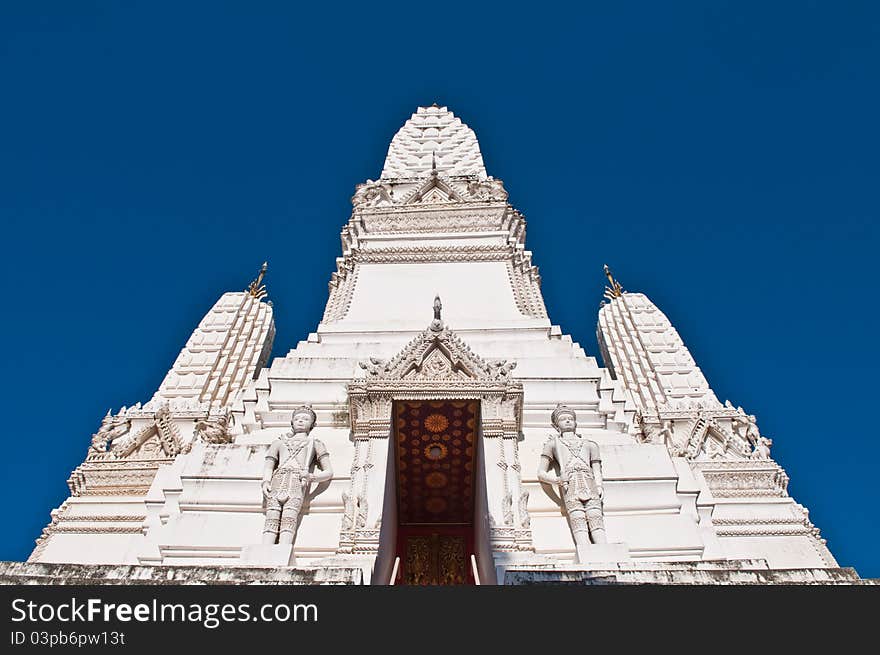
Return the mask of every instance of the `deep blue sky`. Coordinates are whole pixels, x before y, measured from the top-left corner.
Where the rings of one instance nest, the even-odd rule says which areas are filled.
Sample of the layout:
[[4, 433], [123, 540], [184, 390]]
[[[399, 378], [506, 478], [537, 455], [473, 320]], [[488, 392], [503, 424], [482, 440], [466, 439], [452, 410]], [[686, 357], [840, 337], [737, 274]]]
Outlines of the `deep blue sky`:
[[3, 3], [0, 7], [0, 215], [3, 227], [4, 373], [0, 382], [5, 440], [2, 483], [5, 513], [0, 559], [23, 559], [67, 490], [65, 479], [82, 457], [106, 409], [148, 400], [198, 320], [223, 291], [243, 289], [264, 259], [270, 260], [268, 285], [276, 310], [276, 357], [316, 329], [355, 183], [378, 177], [391, 136], [419, 104], [445, 103], [476, 131], [489, 173], [504, 180], [512, 201], [528, 218], [528, 245], [540, 270], [551, 319], [596, 357], [595, 325], [607, 261], [628, 290], [646, 292], [673, 321], [718, 395], [754, 413], [791, 479], [790, 492], [807, 506], [840, 564], [880, 577], [880, 523], [874, 484], [880, 451], [876, 431], [878, 192], [880, 173], [880, 8], [870, 2], [676, 3], [543, 3], [526, 10], [511, 3], [408, 3], [401, 4], [277, 3]]

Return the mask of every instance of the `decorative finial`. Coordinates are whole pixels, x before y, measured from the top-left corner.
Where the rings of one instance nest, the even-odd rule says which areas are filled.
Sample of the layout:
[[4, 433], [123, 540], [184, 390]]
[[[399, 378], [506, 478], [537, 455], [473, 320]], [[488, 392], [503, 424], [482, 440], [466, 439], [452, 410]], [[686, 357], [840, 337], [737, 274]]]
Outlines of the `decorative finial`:
[[604, 296], [607, 300], [611, 301], [622, 296], [623, 294], [623, 290], [619, 282], [614, 279], [607, 264], [604, 264], [604, 272], [609, 281], [610, 286], [605, 286]]
[[430, 107], [439, 108], [439, 106], [435, 100]]
[[433, 305], [434, 314], [434, 318], [430, 326], [432, 330], [437, 331], [441, 331], [443, 328], [443, 324], [441, 316], [442, 306], [441, 300], [438, 293], [435, 297]]
[[262, 282], [268, 267], [267, 262], [264, 262], [256, 279], [250, 283], [247, 289], [247, 293], [251, 296], [259, 300], [268, 295], [265, 285]]

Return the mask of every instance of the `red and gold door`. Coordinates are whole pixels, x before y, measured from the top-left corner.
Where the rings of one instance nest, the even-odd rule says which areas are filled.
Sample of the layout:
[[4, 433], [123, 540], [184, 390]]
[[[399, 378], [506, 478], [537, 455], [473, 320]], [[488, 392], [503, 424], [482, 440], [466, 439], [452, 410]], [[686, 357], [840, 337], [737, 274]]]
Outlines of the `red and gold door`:
[[468, 526], [425, 526], [400, 529], [398, 533], [398, 550], [400, 561], [397, 584], [416, 585], [457, 585], [474, 584], [470, 555], [473, 551], [472, 529]]
[[475, 451], [479, 417], [479, 406], [476, 400], [449, 401], [397, 401], [394, 408], [395, 424], [398, 508], [397, 555], [400, 559], [396, 584], [433, 585], [474, 584], [470, 555], [474, 552], [474, 491]]

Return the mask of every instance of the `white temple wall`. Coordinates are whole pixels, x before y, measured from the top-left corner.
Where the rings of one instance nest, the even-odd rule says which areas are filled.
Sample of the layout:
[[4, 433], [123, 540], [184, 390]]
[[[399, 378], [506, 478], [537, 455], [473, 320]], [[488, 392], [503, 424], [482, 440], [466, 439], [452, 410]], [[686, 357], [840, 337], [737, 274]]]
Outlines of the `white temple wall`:
[[526, 318], [516, 308], [506, 262], [497, 262], [426, 263], [410, 264], [359, 264], [356, 288], [347, 315], [334, 326], [338, 328], [363, 329], [371, 324], [384, 330], [423, 330], [435, 295], [442, 297], [444, 321], [457, 330], [494, 325], [504, 321], [519, 321]]
[[85, 564], [98, 563], [125, 563], [124, 555], [140, 537], [132, 534], [59, 534], [55, 533], [51, 538], [40, 556], [32, 561], [62, 563], [73, 562]]
[[63, 515], [63, 525], [55, 527], [52, 536], [34, 551], [31, 561], [46, 562], [122, 562], [132, 543], [141, 538], [140, 532], [145, 513], [142, 497], [120, 496], [86, 496], [69, 498], [56, 513]]
[[[566, 367], [566, 360], [571, 360], [568, 364], [577, 368], [594, 372], [596, 378], [601, 377], [602, 371], [594, 357], [588, 356], [578, 344], [573, 343], [569, 335], [553, 335], [552, 329], [544, 319], [528, 319], [527, 324], [512, 324], [490, 328], [458, 330], [456, 325], [450, 325], [458, 336], [468, 343], [476, 353], [488, 358], [502, 358], [518, 361], [522, 358], [548, 358]], [[395, 331], [375, 329], [362, 333], [336, 329], [338, 323], [334, 323], [329, 327], [322, 326], [320, 333], [313, 333], [308, 341], [302, 341], [284, 357], [273, 359], [271, 370], [273, 375], [282, 375], [289, 366], [289, 362], [298, 358], [319, 360], [330, 359], [350, 360], [354, 365], [369, 356], [392, 357], [422, 330]], [[557, 373], [553, 377], [566, 377]]]

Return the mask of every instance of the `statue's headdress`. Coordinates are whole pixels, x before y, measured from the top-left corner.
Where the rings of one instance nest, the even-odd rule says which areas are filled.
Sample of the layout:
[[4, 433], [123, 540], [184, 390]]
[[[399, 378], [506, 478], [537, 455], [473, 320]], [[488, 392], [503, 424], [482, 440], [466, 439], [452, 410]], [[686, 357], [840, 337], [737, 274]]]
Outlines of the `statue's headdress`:
[[554, 427], [558, 428], [558, 418], [563, 414], [568, 414], [572, 416], [576, 421], [576, 414], [574, 410], [569, 407], [562, 404], [558, 404], [551, 414], [551, 422]]
[[305, 404], [299, 406], [294, 409], [291, 418], [291, 423], [296, 415], [301, 413], [305, 413], [310, 415], [312, 419], [312, 427], [314, 427], [316, 423], [317, 418], [315, 412], [309, 404]]

